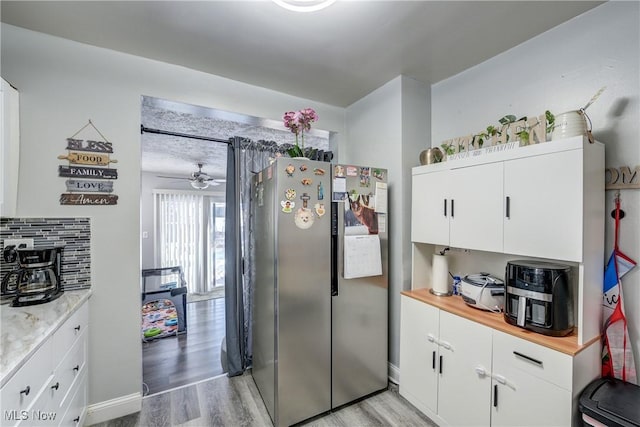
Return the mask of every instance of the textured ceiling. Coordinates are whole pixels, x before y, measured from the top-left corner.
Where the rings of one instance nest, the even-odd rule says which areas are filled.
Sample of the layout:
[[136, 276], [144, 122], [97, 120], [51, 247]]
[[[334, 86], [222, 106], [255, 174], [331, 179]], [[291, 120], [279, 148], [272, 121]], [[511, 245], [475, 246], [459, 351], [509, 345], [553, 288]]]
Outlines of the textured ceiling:
[[[150, 97], [143, 97], [141, 109], [142, 126], [148, 128], [227, 141], [235, 135], [255, 141], [275, 141], [279, 144], [294, 143], [295, 136], [278, 121], [268, 120]], [[214, 178], [224, 178], [226, 173], [227, 146], [223, 143], [184, 137], [157, 134], [146, 132], [141, 135], [141, 171], [167, 176], [187, 177], [197, 169], [197, 164], [202, 162], [204, 172]], [[329, 132], [313, 129], [305, 138], [305, 145], [325, 150], [329, 149]], [[185, 185], [190, 185], [186, 180]]]

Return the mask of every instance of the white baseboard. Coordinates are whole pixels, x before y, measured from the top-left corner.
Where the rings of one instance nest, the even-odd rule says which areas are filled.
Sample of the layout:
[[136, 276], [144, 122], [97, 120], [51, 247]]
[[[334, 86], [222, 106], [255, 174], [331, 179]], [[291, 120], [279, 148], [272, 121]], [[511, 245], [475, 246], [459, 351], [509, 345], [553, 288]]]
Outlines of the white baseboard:
[[398, 367], [388, 362], [388, 376], [390, 381], [397, 385], [399, 384], [400, 372]]
[[87, 415], [85, 421], [85, 425], [89, 426], [134, 413], [141, 411], [142, 399], [142, 393], [140, 392], [97, 403], [87, 407]]

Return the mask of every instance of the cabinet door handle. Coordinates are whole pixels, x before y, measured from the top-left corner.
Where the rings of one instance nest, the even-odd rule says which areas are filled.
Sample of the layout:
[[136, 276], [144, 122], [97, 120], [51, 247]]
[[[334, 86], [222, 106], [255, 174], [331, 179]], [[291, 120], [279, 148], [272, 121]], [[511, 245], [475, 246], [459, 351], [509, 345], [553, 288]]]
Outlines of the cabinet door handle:
[[506, 212], [505, 212], [507, 220], [508, 219], [510, 219], [510, 196], [506, 196], [506, 203], [505, 201], [506, 207]]
[[443, 372], [443, 357], [441, 354], [439, 357], [439, 373], [442, 374]]
[[77, 371], [75, 372], [79, 371], [79, 365], [76, 365], [73, 369], [73, 371]]
[[52, 390], [58, 390], [59, 388], [59, 382], [56, 382], [56, 384], [52, 386], [51, 387]]
[[522, 358], [537, 365], [542, 366], [543, 364], [543, 362], [541, 361], [521, 353], [516, 351], [513, 351], [513, 354], [518, 357]]
[[451, 216], [453, 219], [454, 215], [454, 199], [451, 199]]
[[20, 391], [20, 394], [25, 394], [23, 395], [28, 396], [30, 392], [30, 386], [28, 385], [27, 384], [26, 388]]
[[498, 406], [498, 384], [494, 385], [493, 396], [493, 406], [496, 407]]
[[443, 204], [444, 210], [444, 215], [446, 218], [447, 214], [447, 199], [444, 199], [444, 206]]
[[80, 417], [79, 416], [75, 418], [74, 417], [73, 422], [77, 424], [80, 420]]
[[433, 351], [432, 354], [432, 368], [435, 372], [436, 366], [436, 351]]
[[75, 331], [80, 331], [81, 327], [79, 324], [77, 327], [76, 325], [75, 329], [74, 327]]

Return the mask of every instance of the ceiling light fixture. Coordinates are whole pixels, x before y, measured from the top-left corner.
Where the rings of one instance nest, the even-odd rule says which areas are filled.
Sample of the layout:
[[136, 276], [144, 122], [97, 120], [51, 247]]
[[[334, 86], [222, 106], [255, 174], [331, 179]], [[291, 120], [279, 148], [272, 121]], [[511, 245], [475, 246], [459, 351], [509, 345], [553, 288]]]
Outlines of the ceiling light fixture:
[[203, 190], [201, 189], [205, 189], [209, 186], [209, 182], [207, 181], [206, 181], [195, 180], [191, 181], [191, 186], [196, 189]]
[[289, 10], [299, 12], [311, 12], [320, 10], [326, 8], [332, 4], [337, 0], [272, 0], [277, 4], [282, 7]]

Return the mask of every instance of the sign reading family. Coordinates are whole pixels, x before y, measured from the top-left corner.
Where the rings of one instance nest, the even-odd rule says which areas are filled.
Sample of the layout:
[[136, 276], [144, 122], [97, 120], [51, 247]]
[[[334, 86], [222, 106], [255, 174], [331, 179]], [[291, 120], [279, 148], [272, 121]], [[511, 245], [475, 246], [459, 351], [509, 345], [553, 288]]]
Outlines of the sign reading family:
[[[58, 172], [59, 177], [75, 178], [65, 180], [66, 192], [61, 195], [59, 201], [61, 205], [117, 205], [118, 196], [113, 194], [113, 180], [117, 179], [117, 170], [107, 166], [118, 161], [110, 157], [113, 152], [113, 146], [90, 121], [67, 140], [67, 154], [59, 155], [57, 159], [69, 161], [67, 165], [59, 165]], [[76, 138], [79, 134], [89, 126], [92, 127], [103, 140]]]
[[[500, 121], [501, 125], [497, 127], [489, 126], [484, 130], [476, 134], [472, 134], [443, 141], [441, 145], [447, 154], [448, 159], [456, 158], [457, 153], [467, 153], [471, 151], [478, 151], [477, 155], [492, 152], [492, 150], [487, 150], [489, 143], [491, 147], [499, 146], [509, 144], [509, 149], [522, 145], [526, 145], [546, 142], [549, 129], [548, 125], [552, 125], [553, 115], [546, 113], [537, 117], [526, 118], [526, 117], [516, 120], [516, 117], [511, 115], [503, 117]], [[516, 145], [511, 144], [516, 141], [520, 142]]]

